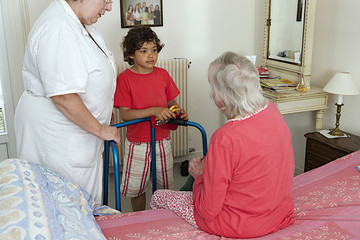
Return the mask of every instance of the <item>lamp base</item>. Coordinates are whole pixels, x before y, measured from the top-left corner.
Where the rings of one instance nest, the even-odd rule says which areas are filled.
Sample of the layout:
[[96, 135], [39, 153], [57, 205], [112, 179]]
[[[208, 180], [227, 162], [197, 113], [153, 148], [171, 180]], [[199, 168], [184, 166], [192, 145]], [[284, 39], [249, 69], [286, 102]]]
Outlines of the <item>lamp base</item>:
[[336, 129], [332, 129], [329, 133], [330, 135], [335, 136], [344, 136], [345, 134], [338, 128], [334, 128]]
[[336, 127], [329, 132], [330, 135], [335, 136], [342, 136], [346, 135], [339, 129], [339, 124], [341, 113], [341, 108], [343, 105], [342, 103], [338, 104], [339, 103], [334, 104], [337, 106], [336, 121]]

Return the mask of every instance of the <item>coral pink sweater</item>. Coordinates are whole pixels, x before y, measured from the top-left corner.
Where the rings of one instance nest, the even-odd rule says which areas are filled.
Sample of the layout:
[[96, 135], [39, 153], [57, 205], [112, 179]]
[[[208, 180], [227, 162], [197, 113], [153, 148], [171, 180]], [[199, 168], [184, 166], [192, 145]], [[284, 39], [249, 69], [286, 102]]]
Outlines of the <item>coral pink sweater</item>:
[[209, 150], [205, 160], [204, 172], [196, 178], [193, 188], [194, 198], [194, 214], [196, 222], [200, 229], [213, 234], [229, 237], [247, 238], [260, 236], [271, 233], [291, 224], [293, 215], [292, 188], [294, 169], [294, 158], [290, 132], [280, 113], [274, 104], [270, 103], [267, 108], [246, 119], [229, 121], [214, 133], [209, 144]]

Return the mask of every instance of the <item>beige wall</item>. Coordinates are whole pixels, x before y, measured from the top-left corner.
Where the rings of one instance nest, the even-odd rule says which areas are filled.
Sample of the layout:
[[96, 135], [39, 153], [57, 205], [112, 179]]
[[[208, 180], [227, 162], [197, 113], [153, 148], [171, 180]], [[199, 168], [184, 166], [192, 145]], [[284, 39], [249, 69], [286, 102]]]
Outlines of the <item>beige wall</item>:
[[[359, 42], [360, 36], [360, 29], [358, 25], [360, 18], [358, 11], [360, 7], [360, 1], [356, 0], [347, 0], [343, 1], [331, 0], [317, 0], [316, 8], [312, 68], [312, 73], [311, 84], [323, 87], [337, 71], [350, 71], [360, 90], [360, 70], [359, 66], [360, 62], [357, 56], [360, 52], [360, 46]], [[303, 169], [305, 150], [305, 141], [304, 134], [315, 130], [314, 121], [315, 117], [314, 113], [302, 113], [285, 116], [286, 121], [291, 129], [297, 168]], [[360, 136], [360, 126], [359, 122], [360, 116], [360, 95], [356, 96], [344, 96], [340, 122], [340, 129]], [[324, 113], [324, 120], [323, 129], [335, 128], [336, 100], [336, 96], [330, 94], [328, 104], [329, 109]]]
[[[358, 55], [360, 54], [360, 29], [359, 27], [360, 17], [358, 9], [360, 8], [360, 1], [356, 0], [347, 0], [343, 1], [331, 0], [317, 0], [313, 58], [313, 80], [314, 84], [323, 87], [337, 71], [347, 71], [351, 72], [352, 76], [360, 90], [360, 63]], [[360, 95], [356, 96], [344, 96], [343, 105], [341, 113], [340, 128], [345, 131], [347, 131], [360, 136], [360, 126], [359, 122], [360, 116]], [[335, 126], [335, 115], [336, 111], [335, 102], [337, 98], [331, 94], [328, 105], [329, 109], [325, 114], [324, 118], [325, 122], [324, 127], [330, 128]]]
[[[196, 0], [171, 1], [163, 0], [164, 26], [154, 28], [161, 40], [165, 43], [165, 47], [160, 54], [160, 58], [187, 57], [192, 63], [189, 74], [190, 81], [189, 88], [189, 113], [192, 121], [200, 123], [206, 130], [209, 137], [225, 121], [209, 98], [206, 74], [208, 64], [213, 59], [226, 50], [234, 51], [244, 54], [258, 54], [257, 64], [261, 63], [265, 0]], [[357, 25], [360, 21], [358, 10], [360, 6], [360, 0], [317, 0], [313, 60], [313, 71], [312, 84], [323, 87], [335, 72], [342, 70], [350, 71], [354, 79], [360, 81], [360, 69], [356, 55], [360, 53], [359, 48], [360, 30]], [[305, 141], [304, 134], [315, 130], [315, 114], [311, 113], [291, 114], [284, 117], [291, 131], [297, 170], [303, 169], [305, 150]], [[120, 42], [128, 29], [122, 29], [120, 23], [120, 13], [119, 1], [115, 0], [113, 4], [113, 10], [102, 17], [96, 26], [103, 35], [108, 46], [114, 53], [117, 61], [121, 61], [121, 55]], [[344, 96], [344, 105], [342, 112], [340, 127], [344, 130], [360, 135], [360, 128], [357, 122], [360, 117], [359, 105], [360, 101], [360, 96]], [[28, 4], [30, 22], [32, 25], [38, 15], [50, 0], [27, 0]], [[329, 102], [330, 109], [324, 115], [324, 128], [329, 128], [334, 126], [335, 117], [334, 96], [330, 95]], [[190, 146], [201, 152], [201, 142], [198, 130], [190, 130]]]

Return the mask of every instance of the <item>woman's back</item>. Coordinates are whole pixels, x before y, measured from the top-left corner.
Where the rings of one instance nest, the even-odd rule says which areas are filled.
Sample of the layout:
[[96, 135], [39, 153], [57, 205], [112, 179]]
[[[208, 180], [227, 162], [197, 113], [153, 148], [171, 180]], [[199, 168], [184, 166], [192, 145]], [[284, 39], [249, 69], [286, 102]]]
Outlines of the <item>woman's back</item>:
[[194, 214], [196, 222], [200, 229], [218, 235], [229, 237], [252, 237], [264, 235], [277, 230], [291, 223], [293, 212], [293, 205], [291, 197], [294, 162], [290, 132], [277, 108], [272, 103], [269, 106], [255, 115], [243, 120], [235, 119], [229, 121], [215, 132], [212, 136], [204, 168], [204, 174], [196, 179], [194, 186]]

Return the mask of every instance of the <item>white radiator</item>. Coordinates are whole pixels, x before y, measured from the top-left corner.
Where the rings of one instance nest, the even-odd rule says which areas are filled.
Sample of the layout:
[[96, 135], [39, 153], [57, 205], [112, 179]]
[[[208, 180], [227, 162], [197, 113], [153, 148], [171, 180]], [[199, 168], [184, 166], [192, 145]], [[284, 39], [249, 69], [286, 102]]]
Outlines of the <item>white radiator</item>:
[[[186, 59], [182, 58], [180, 59], [174, 59], [158, 60], [156, 66], [167, 70], [169, 74], [172, 78], [179, 89], [180, 93], [176, 99], [179, 106], [186, 110], [188, 109], [187, 84], [188, 86], [187, 80], [189, 64], [191, 63]], [[188, 155], [189, 151], [188, 140], [188, 131], [187, 127], [179, 126], [176, 131], [171, 131], [171, 135], [173, 148], [173, 153], [174, 157], [178, 157]], [[122, 140], [122, 143], [118, 150], [119, 152], [119, 156], [122, 162], [124, 152], [123, 148], [126, 131], [124, 126], [120, 131]], [[128, 63], [122, 63], [118, 65], [118, 74], [125, 70], [129, 67]], [[118, 109], [114, 109], [115, 123], [118, 123], [122, 121]]]

